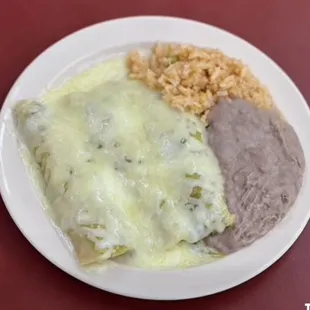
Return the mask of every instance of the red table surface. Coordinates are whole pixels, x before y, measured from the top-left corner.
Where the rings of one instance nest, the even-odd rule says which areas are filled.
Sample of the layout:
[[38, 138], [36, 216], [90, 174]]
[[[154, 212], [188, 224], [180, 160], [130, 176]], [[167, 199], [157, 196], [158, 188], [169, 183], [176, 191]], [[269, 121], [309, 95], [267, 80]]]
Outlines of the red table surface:
[[[212, 1], [186, 0], [125, 1], [81, 0], [2, 0], [0, 7], [0, 103], [3, 101], [13, 82], [29, 62], [47, 47], [69, 33], [91, 24], [114, 18], [135, 15], [169, 15], [195, 19], [224, 28], [248, 40], [269, 55], [291, 76], [306, 98], [310, 103], [310, 0], [238, 0], [232, 1], [216, 0]], [[244, 284], [225, 292], [203, 298], [188, 301], [168, 302], [145, 301], [117, 296], [91, 287], [69, 276], [54, 266], [38, 253], [22, 235], [11, 219], [2, 201], [0, 203], [0, 309], [41, 309], [73, 310], [96, 309], [134, 309], [141, 307], [152, 309], [175, 307], [179, 309], [187, 309], [270, 310], [293, 310], [306, 309], [305, 303], [310, 301], [310, 229], [309, 225], [294, 245], [282, 259], [262, 274]]]

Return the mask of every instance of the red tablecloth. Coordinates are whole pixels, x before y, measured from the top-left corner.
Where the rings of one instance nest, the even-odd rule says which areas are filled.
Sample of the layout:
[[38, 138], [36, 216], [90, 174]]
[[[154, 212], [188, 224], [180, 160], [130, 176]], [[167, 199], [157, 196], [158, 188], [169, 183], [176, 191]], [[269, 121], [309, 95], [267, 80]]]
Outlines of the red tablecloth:
[[[246, 39], [258, 47], [278, 62], [292, 78], [310, 103], [310, 0], [213, 0], [160, 0], [148, 1], [144, 0], [118, 1], [90, 0], [2, 0], [0, 7], [0, 100], [2, 104], [6, 94], [14, 81], [28, 63], [48, 46], [68, 34], [87, 25], [113, 18], [134, 15], [171, 15], [195, 19], [224, 28]], [[142, 307], [148, 310], [175, 307], [179, 309], [250, 310], [293, 310], [306, 309], [305, 303], [310, 301], [310, 229], [309, 225], [295, 244], [284, 257], [271, 268], [247, 283], [223, 293], [208, 297], [194, 300], [177, 302], [162, 302], [144, 301], [113, 295], [88, 286], [69, 276], [54, 266], [39, 254], [21, 234], [9, 216], [1, 200], [0, 203], [0, 309], [51, 310], [135, 309]]]

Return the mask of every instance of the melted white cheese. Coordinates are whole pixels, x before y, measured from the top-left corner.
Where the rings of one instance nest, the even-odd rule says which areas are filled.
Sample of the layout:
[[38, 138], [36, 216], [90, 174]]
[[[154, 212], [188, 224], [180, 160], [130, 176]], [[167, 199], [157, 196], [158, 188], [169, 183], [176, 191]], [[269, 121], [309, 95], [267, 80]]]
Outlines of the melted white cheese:
[[[111, 249], [117, 246], [125, 246], [133, 251], [132, 259], [136, 265], [143, 267], [186, 266], [200, 262], [211, 257], [205, 253], [197, 255], [187, 243], [178, 243], [183, 240], [189, 243], [195, 243], [213, 232], [221, 232], [233, 222], [233, 217], [228, 213], [224, 198], [223, 180], [217, 160], [206, 142], [203, 124], [196, 118], [172, 109], [155, 94], [137, 82], [129, 81], [124, 78], [126, 71], [122, 61], [114, 63], [117, 70], [123, 69], [112, 82], [101, 77], [101, 84], [90, 87], [98, 72], [107, 73], [113, 66], [107, 63], [105, 69], [94, 71], [94, 75], [89, 72], [82, 77], [74, 79], [61, 89], [47, 95], [44, 100], [46, 108], [39, 121], [35, 115], [34, 121], [44, 127], [43, 139], [36, 148], [36, 158], [41, 160], [45, 153], [49, 153], [44, 168], [44, 176], [47, 183], [46, 193], [58, 225], [64, 230], [77, 229], [95, 244], [95, 248], [99, 251]], [[176, 260], [174, 265], [171, 260]]]

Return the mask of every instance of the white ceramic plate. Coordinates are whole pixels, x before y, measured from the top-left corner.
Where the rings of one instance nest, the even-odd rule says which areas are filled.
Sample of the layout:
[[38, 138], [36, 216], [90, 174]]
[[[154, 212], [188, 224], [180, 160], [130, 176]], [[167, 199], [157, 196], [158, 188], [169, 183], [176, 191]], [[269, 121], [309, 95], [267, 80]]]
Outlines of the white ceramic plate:
[[218, 48], [230, 55], [241, 59], [250, 66], [253, 71], [270, 89], [275, 101], [289, 121], [294, 127], [302, 143], [306, 159], [310, 159], [310, 145], [307, 138], [310, 131], [310, 114], [304, 99], [294, 84], [276, 64], [260, 51], [240, 38], [214, 27], [197, 22], [182, 19], [163, 17], [134, 17], [100, 23], [77, 32], [63, 39], [49, 48], [31, 63], [18, 79], [7, 96], [1, 112], [0, 143], [0, 176], [1, 192], [7, 208], [16, 224], [25, 236], [40, 253], [57, 266], [69, 274], [89, 284], [104, 290], [127, 296], [149, 299], [187, 299], [211, 294], [225, 290], [244, 282], [260, 273], [281, 257], [290, 247], [301, 233], [310, 216], [309, 204], [310, 200], [309, 166], [307, 166], [303, 188], [297, 202], [285, 219], [269, 234], [251, 246], [215, 263], [185, 270], [161, 271], [148, 271], [120, 266], [106, 270], [100, 274], [85, 273], [78, 268], [74, 260], [65, 248], [42, 210], [38, 196], [34, 190], [21, 159], [15, 141], [9, 132], [12, 125], [10, 110], [16, 101], [20, 99], [36, 97], [43, 92], [58, 85], [68, 78], [83, 70], [91, 64], [101, 61], [108, 56], [157, 41], [170, 42], [190, 43], [201, 46]]

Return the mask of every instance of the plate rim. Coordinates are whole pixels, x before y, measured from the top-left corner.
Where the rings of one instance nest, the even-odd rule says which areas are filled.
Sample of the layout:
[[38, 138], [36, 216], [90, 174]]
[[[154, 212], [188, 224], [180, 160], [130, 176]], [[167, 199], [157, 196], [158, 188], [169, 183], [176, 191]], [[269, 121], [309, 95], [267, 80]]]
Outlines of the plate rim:
[[[153, 20], [158, 19], [162, 19], [181, 22], [194, 23], [198, 25], [210, 27], [220, 32], [225, 33], [246, 44], [253, 48], [270, 62], [288, 82], [300, 99], [300, 105], [302, 101], [305, 108], [307, 108], [309, 118], [310, 120], [310, 112], [306, 100], [301, 92], [289, 76], [276, 62], [255, 46], [246, 40], [228, 31], [206, 23], [190, 19], [170, 16], [152, 15], [139, 15], [137, 16], [131, 16], [103, 21], [93, 24], [70, 33], [59, 40], [50, 45], [29, 63], [16, 79], [6, 96], [0, 111], [0, 120], [1, 128], [4, 121], [5, 112], [9, 101], [8, 99], [18, 83], [22, 80], [25, 74], [32, 65], [37, 61], [39, 57], [42, 57], [57, 45], [83, 31], [113, 23], [116, 23], [124, 21], [133, 21], [139, 19]], [[8, 196], [5, 188], [2, 165], [0, 167], [1, 174], [0, 179], [0, 191], [5, 206], [15, 224], [23, 235], [37, 251], [58, 268], [75, 278], [87, 284], [100, 289], [104, 288], [89, 282], [85, 278], [73, 273], [64, 266], [60, 265], [35, 245], [32, 239], [28, 237], [25, 231], [15, 219], [12, 210], [9, 206], [10, 204]], [[282, 257], [291, 247], [296, 241], [301, 234], [307, 224], [310, 217], [310, 208], [308, 214], [298, 230], [287, 244], [269, 263], [254, 271], [251, 276], [245, 276], [245, 278], [237, 280], [233, 285], [229, 284], [226, 288], [217, 290], [207, 294], [208, 295], [215, 294], [237, 286], [248, 281], [266, 270]], [[105, 288], [103, 289], [107, 291], [116, 294], [143, 299], [164, 300], [180, 300], [198, 298], [206, 295], [202, 294], [197, 295], [193, 294], [190, 296], [180, 296], [177, 298], [167, 298], [144, 296], [146, 295], [139, 296], [139, 294], [131, 295]], [[0, 142], [0, 155], [2, 152], [2, 139]]]

